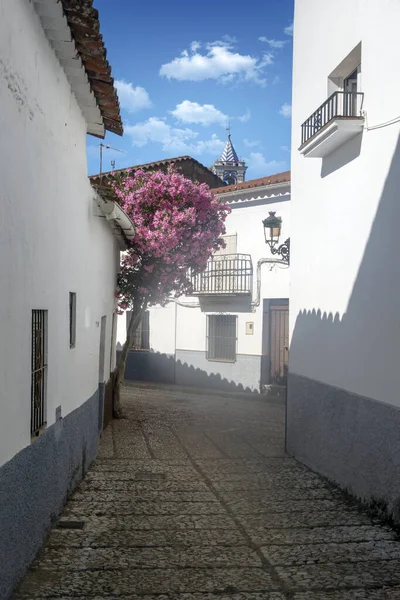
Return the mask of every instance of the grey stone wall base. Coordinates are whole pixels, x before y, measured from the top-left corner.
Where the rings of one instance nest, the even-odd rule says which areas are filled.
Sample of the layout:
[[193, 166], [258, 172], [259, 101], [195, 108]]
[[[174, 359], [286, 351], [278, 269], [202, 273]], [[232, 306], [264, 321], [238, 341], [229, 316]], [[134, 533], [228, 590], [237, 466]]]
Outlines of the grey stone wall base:
[[57, 518], [69, 494], [81, 480], [88, 467], [97, 455], [99, 412], [99, 396], [97, 390], [94, 395], [77, 409], [47, 429], [44, 434], [16, 455], [0, 469], [0, 600], [7, 600], [18, 582], [23, 576], [44, 541], [52, 521]]
[[400, 525], [400, 409], [303, 377], [289, 373], [287, 403], [287, 451], [296, 458], [342, 487]]
[[[176, 356], [146, 351], [132, 351], [128, 354], [125, 371], [125, 379], [129, 381], [143, 381], [165, 383], [173, 383], [179, 385], [200, 387], [224, 391], [241, 392], [260, 392], [261, 357], [256, 355], [237, 355], [236, 362], [208, 362], [205, 351], [178, 350]], [[117, 351], [117, 361], [120, 355]]]
[[[125, 371], [125, 379], [132, 381], [144, 381], [164, 383], [175, 383], [175, 362], [174, 355], [168, 355], [154, 352], [144, 351], [130, 351], [127, 357]], [[117, 352], [117, 363], [119, 358], [120, 352]]]
[[236, 354], [236, 362], [229, 362], [211, 361], [207, 360], [205, 351], [182, 350], [177, 348], [176, 353], [176, 381], [177, 385], [195, 386], [225, 391], [240, 392], [260, 392], [261, 357], [257, 355]]

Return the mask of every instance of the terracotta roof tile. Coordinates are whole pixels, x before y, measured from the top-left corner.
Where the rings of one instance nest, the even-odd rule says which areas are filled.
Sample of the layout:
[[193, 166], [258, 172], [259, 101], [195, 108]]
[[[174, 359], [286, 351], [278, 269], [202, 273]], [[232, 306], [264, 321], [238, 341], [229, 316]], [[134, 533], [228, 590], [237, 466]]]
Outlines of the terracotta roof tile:
[[121, 169], [106, 172], [89, 176], [90, 184], [100, 192], [108, 195], [111, 193], [109, 183], [115, 173], [121, 173], [141, 169], [145, 171], [153, 171], [159, 169], [166, 169], [170, 164], [180, 163], [183, 174], [193, 180], [199, 178], [199, 180], [205, 182], [213, 189], [219, 189], [219, 185], [220, 181], [219, 177], [197, 160], [187, 155], [178, 157], [162, 159], [161, 160], [139, 165], [135, 165]]
[[111, 68], [106, 57], [106, 50], [100, 30], [98, 11], [93, 6], [93, 0], [60, 0], [70, 29], [90, 83], [91, 88], [95, 97], [103, 118], [105, 129], [119, 135], [123, 135], [123, 127], [120, 112], [119, 102], [113, 79], [111, 75]]
[[221, 187], [213, 190], [215, 192], [220, 194], [229, 192], [233, 192], [237, 190], [249, 189], [263, 186], [267, 185], [271, 185], [281, 183], [290, 182], [291, 171], [286, 171], [284, 172], [256, 179], [250, 180], [244, 182]]
[[104, 178], [106, 179], [115, 173], [130, 171], [134, 171], [140, 169], [145, 171], [149, 170], [153, 170], [159, 167], [167, 166], [173, 163], [189, 160], [196, 162], [199, 162], [187, 155], [178, 157], [162, 159], [162, 160], [152, 162], [139, 165], [134, 165], [129, 167], [125, 167], [121, 169], [117, 169], [112, 171], [103, 172], [102, 174], [96, 174], [88, 176], [92, 183]]

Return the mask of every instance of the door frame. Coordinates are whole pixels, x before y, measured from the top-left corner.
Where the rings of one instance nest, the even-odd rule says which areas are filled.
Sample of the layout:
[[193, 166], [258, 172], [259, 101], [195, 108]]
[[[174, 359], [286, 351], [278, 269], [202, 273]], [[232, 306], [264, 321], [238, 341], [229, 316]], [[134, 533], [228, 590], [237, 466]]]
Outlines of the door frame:
[[272, 346], [271, 325], [271, 308], [275, 306], [283, 306], [288, 308], [289, 311], [290, 305], [289, 298], [269, 298], [263, 300], [262, 338], [261, 376], [260, 379], [261, 387], [264, 385], [271, 385], [271, 366], [272, 360], [271, 350]]

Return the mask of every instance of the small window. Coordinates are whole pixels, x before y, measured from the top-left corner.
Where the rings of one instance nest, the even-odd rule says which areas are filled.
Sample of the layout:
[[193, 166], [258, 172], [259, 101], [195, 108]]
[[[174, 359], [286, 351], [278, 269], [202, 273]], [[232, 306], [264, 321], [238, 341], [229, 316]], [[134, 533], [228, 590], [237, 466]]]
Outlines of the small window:
[[69, 332], [70, 348], [75, 348], [76, 338], [76, 293], [70, 292], [69, 295]]
[[233, 362], [236, 360], [237, 322], [237, 317], [234, 315], [211, 315], [207, 317], [207, 359], [212, 361]]
[[32, 317], [31, 348], [31, 435], [35, 437], [39, 436], [46, 423], [46, 399], [47, 377], [47, 310], [32, 310]]
[[[145, 311], [139, 324], [134, 335], [132, 344], [131, 349], [136, 350], [150, 350], [149, 335], [150, 334], [149, 327], [149, 311]], [[133, 312], [129, 311], [126, 313], [127, 317], [127, 322], [126, 324], [128, 329]]]

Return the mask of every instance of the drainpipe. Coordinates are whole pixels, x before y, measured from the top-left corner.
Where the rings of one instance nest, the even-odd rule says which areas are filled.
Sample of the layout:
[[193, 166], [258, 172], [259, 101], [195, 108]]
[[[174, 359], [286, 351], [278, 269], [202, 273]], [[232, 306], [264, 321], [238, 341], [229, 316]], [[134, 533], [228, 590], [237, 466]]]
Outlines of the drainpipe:
[[198, 308], [200, 307], [200, 303], [196, 302], [191, 302], [185, 303], [178, 300], [174, 298], [169, 298], [169, 301], [171, 301], [175, 303], [177, 305], [188, 308]]
[[264, 264], [275, 264], [282, 265], [286, 267], [289, 265], [283, 261], [278, 259], [272, 258], [262, 258], [257, 262], [256, 287], [256, 295], [255, 299], [251, 304], [253, 309], [260, 305], [261, 293], [261, 269]]

